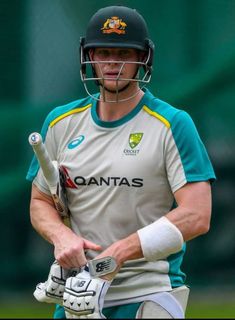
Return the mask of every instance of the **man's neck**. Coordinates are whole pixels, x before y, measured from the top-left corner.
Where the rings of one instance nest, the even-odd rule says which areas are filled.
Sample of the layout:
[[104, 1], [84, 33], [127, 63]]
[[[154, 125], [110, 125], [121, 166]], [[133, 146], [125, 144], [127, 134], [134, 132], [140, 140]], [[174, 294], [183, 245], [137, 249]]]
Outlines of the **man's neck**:
[[[99, 117], [102, 121], [113, 121], [118, 120], [122, 118], [126, 115], [130, 113], [137, 105], [140, 101], [144, 94], [143, 90], [139, 90], [137, 94], [133, 97], [129, 99], [124, 101], [112, 102], [107, 102], [99, 101], [98, 106], [97, 112]], [[115, 99], [117, 95], [113, 94], [113, 99]]]

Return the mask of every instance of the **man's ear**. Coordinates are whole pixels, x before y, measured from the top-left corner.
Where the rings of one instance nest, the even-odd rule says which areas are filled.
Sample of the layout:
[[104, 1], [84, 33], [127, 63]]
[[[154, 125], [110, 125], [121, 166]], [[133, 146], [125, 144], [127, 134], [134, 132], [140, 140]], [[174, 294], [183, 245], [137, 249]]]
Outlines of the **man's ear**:
[[93, 59], [94, 53], [94, 49], [89, 49], [88, 54], [89, 60], [92, 61]]
[[139, 61], [141, 62], [145, 62], [147, 58], [147, 55], [145, 51], [139, 51]]

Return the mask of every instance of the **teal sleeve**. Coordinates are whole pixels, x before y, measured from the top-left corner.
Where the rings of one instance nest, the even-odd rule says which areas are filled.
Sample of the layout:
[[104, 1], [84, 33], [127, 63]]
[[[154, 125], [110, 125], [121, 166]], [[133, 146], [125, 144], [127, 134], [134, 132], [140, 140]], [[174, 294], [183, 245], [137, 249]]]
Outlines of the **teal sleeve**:
[[210, 160], [206, 149], [201, 139], [193, 121], [189, 114], [184, 111], [179, 111], [175, 116], [172, 122], [171, 130], [177, 147], [180, 155], [181, 160], [184, 170], [187, 182], [204, 181], [208, 181], [206, 180], [214, 181], [216, 178], [212, 164]]

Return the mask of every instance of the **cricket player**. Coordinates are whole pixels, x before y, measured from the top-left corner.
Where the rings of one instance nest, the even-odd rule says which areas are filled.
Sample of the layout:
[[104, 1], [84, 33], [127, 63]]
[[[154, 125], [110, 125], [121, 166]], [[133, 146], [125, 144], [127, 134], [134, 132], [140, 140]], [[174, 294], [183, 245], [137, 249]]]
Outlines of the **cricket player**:
[[[81, 78], [87, 92], [87, 96], [54, 109], [49, 113], [42, 127], [41, 134], [52, 160], [57, 161], [66, 173], [65, 185], [70, 213], [71, 229], [64, 224], [54, 206], [46, 182], [35, 158], [32, 162], [26, 178], [32, 182], [32, 191], [30, 207], [31, 224], [41, 236], [54, 246], [55, 262], [52, 266], [47, 281], [36, 286], [35, 296], [38, 300], [56, 304], [55, 318], [108, 318], [112, 319], [139, 318], [184, 318], [189, 292], [185, 274], [181, 268], [187, 242], [209, 231], [211, 215], [211, 184], [215, 179], [215, 174], [207, 152], [192, 119], [188, 113], [172, 106], [158, 98], [146, 88], [151, 79], [153, 68], [154, 44], [149, 38], [146, 22], [137, 10], [122, 6], [108, 6], [97, 11], [89, 20], [85, 37], [81, 38], [80, 49]], [[77, 269], [77, 273], [69, 272]]]

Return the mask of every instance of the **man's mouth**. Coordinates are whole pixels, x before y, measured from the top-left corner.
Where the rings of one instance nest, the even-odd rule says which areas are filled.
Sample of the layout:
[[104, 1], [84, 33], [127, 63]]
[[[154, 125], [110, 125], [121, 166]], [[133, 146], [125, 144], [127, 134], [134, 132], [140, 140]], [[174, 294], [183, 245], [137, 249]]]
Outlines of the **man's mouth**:
[[119, 76], [120, 78], [121, 74], [118, 73], [120, 72], [115, 72], [111, 71], [113, 72], [105, 72], [104, 77], [107, 78], [115, 78], [115, 79]]

